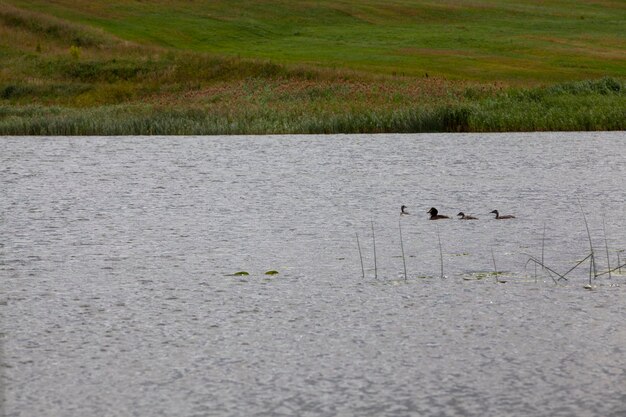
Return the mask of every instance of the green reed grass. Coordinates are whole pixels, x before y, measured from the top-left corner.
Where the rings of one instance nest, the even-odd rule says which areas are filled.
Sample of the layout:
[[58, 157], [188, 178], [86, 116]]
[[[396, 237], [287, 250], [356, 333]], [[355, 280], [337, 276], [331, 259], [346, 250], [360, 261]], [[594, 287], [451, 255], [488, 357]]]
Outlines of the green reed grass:
[[[626, 126], [626, 83], [620, 80], [604, 78], [599, 80], [564, 84], [567, 88], [561, 90], [560, 85], [544, 88], [510, 90], [482, 100], [471, 115], [469, 124], [472, 131], [559, 131], [624, 130]], [[603, 90], [607, 84], [615, 85], [615, 89]]]
[[[358, 101], [347, 108], [331, 100], [326, 103], [303, 101], [300, 105], [283, 107], [271, 97], [249, 98], [221, 105], [196, 103], [192, 106], [174, 106], [133, 103], [143, 93], [122, 82], [102, 90], [83, 84], [73, 85], [73, 89], [63, 90], [60, 84], [43, 87], [6, 85], [0, 88], [0, 97], [5, 97], [5, 102], [17, 97], [23, 98], [36, 93], [51, 95], [58, 90], [61, 97], [76, 94], [76, 99], [89, 107], [81, 108], [56, 106], [0, 104], [0, 135], [178, 135], [247, 134], [301, 134], [364, 133], [462, 132], [609, 130], [626, 130], [626, 89], [621, 81], [620, 89], [609, 93], [587, 93], [576, 100], [571, 93], [559, 91], [550, 95], [542, 89], [535, 89], [543, 98], [543, 104], [528, 98], [531, 94], [501, 95], [471, 103], [466, 102], [427, 106], [417, 106], [395, 109], [381, 105], [373, 109], [358, 105]], [[101, 101], [107, 101], [106, 96], [112, 101], [128, 101], [129, 104], [88, 106]], [[607, 80], [598, 80], [597, 84], [604, 84]]]

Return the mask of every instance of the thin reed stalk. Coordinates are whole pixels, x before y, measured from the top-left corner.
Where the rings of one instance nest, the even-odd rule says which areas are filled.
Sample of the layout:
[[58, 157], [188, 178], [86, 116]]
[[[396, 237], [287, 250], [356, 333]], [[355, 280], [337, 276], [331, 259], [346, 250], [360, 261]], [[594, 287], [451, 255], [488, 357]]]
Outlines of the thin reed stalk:
[[551, 270], [546, 269], [548, 273], [548, 274], [555, 284], [556, 285], [558, 285], [558, 280], [555, 280], [552, 274], [553, 273], [549, 271]]
[[404, 276], [405, 282], [408, 278], [407, 277], [407, 270], [406, 265], [405, 254], [403, 245], [403, 241], [401, 225], [401, 220], [399, 220], [399, 227], [400, 243], [402, 255], [404, 270]]
[[608, 274], [609, 272], [613, 272], [616, 271], [621, 270], [622, 267], [626, 267], [626, 263], [624, 263], [608, 271], [598, 274], [598, 277]]
[[[526, 264], [527, 265], [531, 261], [541, 266], [546, 270], [549, 272], [551, 272], [564, 279], [567, 281], [567, 279], [562, 275], [556, 271], [544, 265], [538, 260], [530, 256]], [[551, 274], [549, 274], [556, 285], [558, 281], [554, 279]]]
[[378, 279], [377, 272], [377, 266], [376, 247], [376, 242], [375, 238], [374, 225], [373, 221], [371, 221], [371, 225], [373, 244], [374, 264], [375, 279], [377, 280]]
[[494, 269], [494, 276], [497, 283], [499, 281], [498, 276], [498, 272], [496, 264], [495, 256], [494, 253], [493, 248], [491, 248], [491, 252]]
[[584, 262], [591, 257], [592, 257], [592, 254], [590, 254], [580, 261], [573, 267], [564, 274], [562, 278], [566, 280], [565, 276], [575, 269]]
[[363, 280], [365, 278], [364, 265], [363, 260], [362, 253], [359, 240], [358, 233], [356, 233], [356, 238], [357, 244], [360, 260], [361, 267], [362, 271], [362, 276]]
[[577, 196], [577, 199], [584, 221], [588, 237], [590, 248], [591, 253], [590, 272], [590, 285], [591, 283], [591, 272], [593, 271], [594, 278], [597, 274], [597, 272], [596, 268], [594, 251], [590, 232], [587, 220], [579, 198]]
[[555, 279], [552, 274], [553, 273], [560, 277], [561, 275], [557, 272], [546, 266], [542, 266], [539, 260], [537, 260], [533, 258], [529, 258], [528, 262], [527, 263], [532, 261], [534, 263], [541, 266], [548, 274], [555, 284], [558, 284], [558, 280]]
[[546, 225], [545, 221], [544, 220], [544, 225], [542, 239], [542, 244], [541, 259], [541, 263], [544, 264], [544, 260], [545, 244]]
[[605, 247], [607, 259], [607, 263], [609, 279], [611, 279], [612, 278], [611, 273], [610, 258], [608, 246], [608, 242], [605, 224], [605, 219], [603, 215], [602, 221], [603, 225], [603, 229], [605, 241]]
[[439, 249], [440, 259], [440, 270], [441, 274], [440, 277], [443, 278], [444, 278], [444, 267], [443, 256], [442, 247], [439, 229], [438, 224], [437, 226], [437, 233]]

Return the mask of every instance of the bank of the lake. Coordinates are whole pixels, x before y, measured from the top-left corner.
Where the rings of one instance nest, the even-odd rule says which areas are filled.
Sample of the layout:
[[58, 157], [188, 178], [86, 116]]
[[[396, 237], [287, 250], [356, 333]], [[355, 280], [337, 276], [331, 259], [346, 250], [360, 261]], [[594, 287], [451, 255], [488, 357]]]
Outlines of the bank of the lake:
[[292, 133], [556, 131], [626, 130], [626, 72], [625, 37], [620, 33], [625, 11], [617, 4], [596, 5], [589, 1], [570, 5], [566, 14], [558, 1], [546, 1], [537, 9], [535, 2], [478, 2], [464, 5], [401, 0], [391, 9], [386, 2], [317, 2], [314, 6], [250, 1], [234, 8], [229, 2], [96, 2], [76, 1], [62, 7], [47, 1], [3, 1], [0, 10], [0, 135], [265, 134]]
[[[364, 133], [463, 132], [626, 130], [626, 84], [610, 77], [599, 80], [568, 83], [554, 86], [528, 89], [485, 90], [474, 87], [452, 90], [449, 96], [424, 103], [419, 101], [412, 103], [408, 95], [401, 95], [396, 106], [394, 93], [376, 101], [373, 97], [380, 84], [374, 84], [369, 94], [354, 90], [364, 87], [353, 83], [319, 84], [311, 83], [290, 94], [283, 91], [296, 88], [291, 80], [277, 80], [266, 86], [254, 79], [219, 92], [226, 102], [210, 104], [192, 100], [187, 104], [166, 105], [133, 103], [93, 106], [84, 108], [35, 105], [0, 105], [0, 135], [167, 135]], [[249, 91], [244, 95], [238, 93], [235, 88]]]

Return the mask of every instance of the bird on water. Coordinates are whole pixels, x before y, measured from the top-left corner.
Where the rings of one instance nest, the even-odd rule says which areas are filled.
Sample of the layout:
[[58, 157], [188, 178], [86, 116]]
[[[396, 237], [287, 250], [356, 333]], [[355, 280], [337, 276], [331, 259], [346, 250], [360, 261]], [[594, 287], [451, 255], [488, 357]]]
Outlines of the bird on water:
[[411, 214], [407, 211], [406, 210], [407, 206], [403, 205], [401, 207], [401, 213], [399, 214], [404, 215], [408, 215]]
[[500, 215], [498, 211], [499, 210], [494, 210], [489, 213], [495, 214], [496, 217], [494, 218], [499, 220], [502, 219], [513, 219], [516, 217], [512, 215]]
[[430, 220], [449, 219], [449, 217], [444, 215], [439, 215], [437, 209], [433, 207], [432, 206], [428, 212], [430, 215]]
[[473, 216], [464, 214], [463, 212], [460, 212], [456, 215], [462, 220], [477, 220], [478, 218]]

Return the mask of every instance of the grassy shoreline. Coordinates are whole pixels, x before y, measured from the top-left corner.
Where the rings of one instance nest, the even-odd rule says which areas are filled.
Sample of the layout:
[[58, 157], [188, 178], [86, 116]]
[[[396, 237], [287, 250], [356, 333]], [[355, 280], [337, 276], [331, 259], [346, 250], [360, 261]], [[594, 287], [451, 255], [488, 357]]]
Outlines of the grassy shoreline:
[[[4, 66], [0, 70], [0, 135], [167, 135], [459, 132], [626, 130], [626, 69], [620, 66], [626, 55], [620, 48], [623, 39], [608, 38], [615, 49], [604, 46], [599, 50], [607, 56], [605, 76], [554, 83], [550, 72], [539, 73], [537, 78], [518, 79], [519, 71], [514, 69], [505, 74], [499, 69], [490, 81], [471, 75], [489, 68], [489, 62], [477, 62], [460, 78], [449, 69], [416, 75], [398, 75], [395, 64], [378, 71], [357, 66], [336, 68], [261, 58], [240, 58], [163, 46], [164, 42], [152, 44], [131, 42], [106, 31], [108, 21], [98, 19], [101, 27], [85, 24], [85, 3], [75, 2], [61, 14], [52, 4], [43, 11], [29, 10], [18, 0], [18, 7], [0, 1], [0, 58]], [[570, 65], [583, 65], [599, 51], [574, 59], [572, 50], [583, 50], [579, 38], [574, 49], [564, 51], [563, 58]], [[315, 10], [332, 13], [348, 36], [351, 23], [337, 17], [332, 9]], [[462, 62], [453, 50], [446, 58], [455, 66]], [[155, 2], [153, 10], [164, 11], [168, 3]], [[582, 77], [597, 73], [600, 63], [593, 64], [594, 72], [581, 72]], [[563, 36], [572, 36], [556, 18]], [[67, 10], [72, 10], [82, 17], [70, 19]], [[134, 9], [129, 12], [118, 11], [120, 18], [135, 13]], [[407, 7], [422, 2], [400, 0]], [[39, 3], [27, 2], [30, 7]]]
[[[234, 110], [213, 109], [209, 106], [176, 106], [145, 104], [104, 105], [85, 108], [33, 105], [0, 105], [0, 135], [190, 135], [364, 133], [472, 132], [537, 131], [577, 131], [626, 130], [626, 83], [610, 78], [593, 81], [586, 81], [539, 88], [506, 90], [477, 99], [473, 98], [432, 105], [366, 107], [365, 103], [353, 103], [347, 107], [328, 112], [334, 105], [325, 106], [316, 99], [305, 99], [282, 108], [273, 105], [264, 97], [249, 98], [247, 105]], [[324, 100], [337, 101], [335, 96], [326, 96]], [[472, 89], [465, 91], [470, 97]]]

